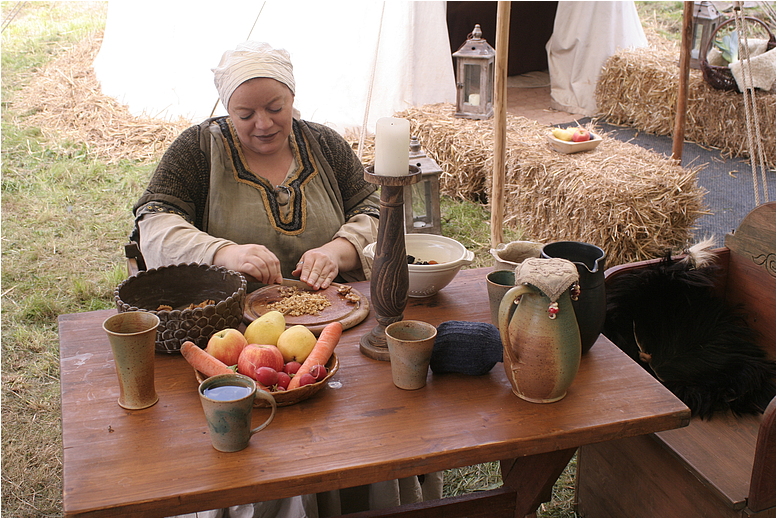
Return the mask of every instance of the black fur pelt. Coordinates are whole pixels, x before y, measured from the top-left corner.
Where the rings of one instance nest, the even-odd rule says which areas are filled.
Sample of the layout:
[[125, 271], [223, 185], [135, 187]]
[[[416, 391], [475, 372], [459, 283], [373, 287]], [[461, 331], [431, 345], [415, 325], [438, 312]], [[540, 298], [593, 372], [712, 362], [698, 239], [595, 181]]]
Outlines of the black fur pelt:
[[713, 285], [721, 270], [712, 263], [673, 259], [669, 253], [653, 266], [623, 273], [607, 285], [607, 315], [604, 334], [660, 381], [690, 408], [693, 414], [707, 419], [717, 412], [730, 410], [737, 414], [762, 412], [775, 395], [775, 363], [767, 359], [756, 343], [756, 333], [748, 325], [740, 309], [730, 307], [714, 294]]

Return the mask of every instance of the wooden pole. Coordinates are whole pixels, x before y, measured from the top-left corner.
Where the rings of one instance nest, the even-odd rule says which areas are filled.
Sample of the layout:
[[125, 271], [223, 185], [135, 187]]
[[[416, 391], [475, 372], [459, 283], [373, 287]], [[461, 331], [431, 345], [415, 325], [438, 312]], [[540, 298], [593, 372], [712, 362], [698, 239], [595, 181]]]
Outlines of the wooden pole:
[[683, 22], [682, 43], [680, 61], [680, 74], [673, 139], [672, 158], [681, 161], [683, 148], [686, 116], [686, 111], [688, 92], [688, 86], [690, 71], [690, 60], [692, 40], [693, 10], [693, 1], [685, 1], [683, 11]]
[[506, 143], [507, 69], [507, 61], [509, 45], [510, 1], [498, 1], [497, 17], [494, 96], [494, 147], [491, 201], [491, 243], [493, 248], [503, 241], [504, 199]]

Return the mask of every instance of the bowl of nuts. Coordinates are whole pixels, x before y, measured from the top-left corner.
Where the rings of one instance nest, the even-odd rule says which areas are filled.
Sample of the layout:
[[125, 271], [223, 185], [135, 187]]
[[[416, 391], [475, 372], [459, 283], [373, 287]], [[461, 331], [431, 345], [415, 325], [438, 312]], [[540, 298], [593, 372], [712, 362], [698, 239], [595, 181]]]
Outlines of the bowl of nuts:
[[[419, 233], [405, 235], [405, 241], [408, 265], [409, 282], [408, 297], [421, 298], [433, 296], [451, 282], [461, 268], [470, 265], [474, 258], [474, 253], [455, 240], [444, 236]], [[375, 242], [366, 246], [364, 252], [367, 257], [374, 259]]]
[[156, 314], [160, 318], [155, 347], [156, 351], [171, 353], [179, 352], [183, 341], [191, 341], [201, 348], [205, 348], [211, 335], [217, 331], [229, 328], [238, 328], [243, 318], [243, 309], [246, 296], [246, 280], [242, 274], [220, 267], [192, 263], [167, 266], [139, 272], [123, 281], [114, 291], [114, 301], [119, 312], [134, 311], [145, 311]]

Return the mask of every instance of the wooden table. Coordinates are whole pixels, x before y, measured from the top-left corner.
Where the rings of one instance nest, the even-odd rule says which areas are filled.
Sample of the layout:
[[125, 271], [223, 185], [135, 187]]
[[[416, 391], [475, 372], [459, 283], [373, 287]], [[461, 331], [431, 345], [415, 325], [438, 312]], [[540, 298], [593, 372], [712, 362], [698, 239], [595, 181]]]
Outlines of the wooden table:
[[[479, 503], [467, 503], [469, 496], [431, 504], [444, 506], [430, 512], [412, 506], [409, 515], [528, 515], [550, 497], [550, 489], [578, 446], [685, 426], [691, 417], [688, 408], [603, 336], [583, 358], [578, 376], [564, 399], [554, 404], [530, 404], [513, 395], [500, 362], [485, 376], [429, 375], [426, 388], [405, 392], [392, 385], [389, 363], [369, 359], [359, 352], [359, 338], [375, 326], [374, 315], [344, 334], [337, 349], [342, 367], [332, 380], [341, 382], [341, 388], [327, 387], [307, 401], [280, 409], [272, 425], [252, 438], [248, 448], [238, 453], [220, 453], [212, 448], [197, 393], [197, 383], [193, 371], [180, 355], [156, 354], [156, 385], [161, 401], [147, 410], [129, 411], [117, 406], [118, 390], [110, 346], [100, 324], [115, 311], [109, 310], [60, 316], [64, 511], [67, 516], [165, 516], [341, 488], [503, 459], [504, 488], [478, 493]], [[438, 325], [446, 320], [489, 321], [485, 276], [490, 268], [461, 271], [453, 283], [431, 298], [409, 300], [404, 316]], [[364, 295], [369, 295], [369, 282], [353, 284]]]

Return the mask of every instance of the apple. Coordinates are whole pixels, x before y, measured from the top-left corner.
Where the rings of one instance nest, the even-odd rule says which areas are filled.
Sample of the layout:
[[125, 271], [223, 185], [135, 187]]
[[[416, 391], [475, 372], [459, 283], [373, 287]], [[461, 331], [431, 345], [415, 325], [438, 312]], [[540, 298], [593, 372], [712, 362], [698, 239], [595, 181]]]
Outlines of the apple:
[[276, 390], [280, 391], [284, 391], [288, 388], [291, 378], [288, 373], [282, 372], [278, 372], [278, 379], [276, 385]]
[[587, 141], [591, 139], [591, 134], [586, 129], [579, 128], [573, 133], [572, 138], [572, 142], [583, 142]]
[[260, 344], [277, 345], [278, 338], [285, 329], [285, 317], [281, 312], [274, 310], [264, 314], [253, 321], [247, 327], [244, 335], [248, 344]]
[[243, 334], [236, 329], [229, 328], [214, 333], [210, 338], [205, 349], [205, 351], [228, 366], [232, 366], [238, 363], [238, 359], [244, 348], [248, 343]]
[[270, 367], [262, 366], [255, 369], [255, 379], [260, 383], [266, 387], [269, 388], [277, 384], [279, 377], [279, 372]]
[[239, 373], [250, 377], [256, 380], [256, 370], [261, 367], [269, 367], [276, 371], [282, 371], [284, 363], [282, 355], [276, 346], [270, 345], [247, 344], [239, 357], [237, 363]]
[[310, 353], [317, 342], [317, 338], [309, 329], [302, 325], [296, 325], [287, 329], [278, 337], [277, 348], [281, 351], [284, 362], [288, 362], [295, 361], [303, 363]]

